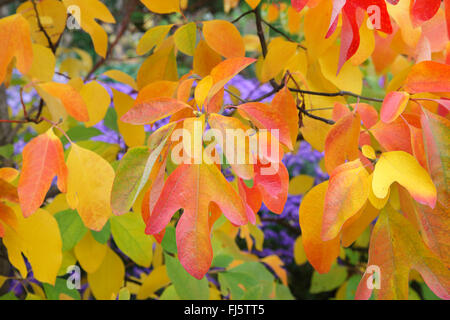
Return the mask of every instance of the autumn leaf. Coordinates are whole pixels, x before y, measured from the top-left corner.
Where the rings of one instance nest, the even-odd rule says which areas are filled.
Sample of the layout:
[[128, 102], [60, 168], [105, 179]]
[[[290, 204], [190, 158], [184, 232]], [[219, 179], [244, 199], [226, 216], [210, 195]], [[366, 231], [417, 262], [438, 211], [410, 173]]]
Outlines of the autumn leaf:
[[390, 34], [392, 32], [392, 28], [388, 12], [386, 7], [386, 3], [382, 0], [348, 0], [350, 1], [333, 0], [333, 9], [328, 32], [327, 37], [334, 33], [338, 23], [338, 19], [342, 10], [341, 48], [338, 69], [338, 73], [345, 62], [355, 54], [360, 44], [359, 24], [357, 20], [357, 9], [361, 9], [368, 13], [369, 6], [375, 6], [380, 10], [378, 18], [379, 18], [380, 25], [375, 26], [379, 31]]
[[[31, 36], [34, 41], [39, 44], [50, 48], [54, 47], [58, 41], [66, 26], [67, 15], [66, 8], [63, 3], [57, 0], [43, 0], [38, 2], [28, 1], [23, 2], [17, 9], [16, 12], [19, 13], [25, 17], [29, 23], [31, 31]], [[37, 10], [43, 30], [40, 27], [36, 15]], [[48, 39], [43, 31], [44, 30], [50, 38]], [[49, 40], [51, 41], [52, 45], [49, 45]], [[36, 6], [36, 11], [34, 10], [34, 6]]]
[[243, 40], [238, 30], [234, 25], [229, 22], [222, 20], [212, 20], [203, 22], [203, 35], [207, 44], [214, 50], [226, 58], [245, 57], [245, 48]]
[[74, 88], [68, 84], [52, 82], [47, 82], [36, 86], [37, 91], [45, 101], [56, 121], [58, 121], [62, 118], [66, 118], [62, 116], [66, 112], [77, 120], [80, 121], [85, 122], [89, 121], [89, 115], [87, 107], [81, 94]]
[[338, 166], [342, 164], [347, 160], [355, 160], [358, 156], [358, 146], [360, 131], [360, 118], [359, 114], [353, 115], [355, 114], [350, 113], [337, 122], [328, 133], [325, 142], [325, 166], [328, 173], [330, 173]]
[[299, 220], [302, 233], [302, 240], [306, 256], [313, 267], [320, 273], [326, 273], [330, 270], [331, 266], [339, 254], [340, 242], [339, 237], [328, 241], [323, 241], [321, 235], [322, 223], [325, 201], [325, 197], [328, 186], [328, 180], [316, 186], [306, 194], [301, 203], [299, 210]]
[[57, 221], [54, 217], [43, 209], [39, 209], [30, 217], [24, 218], [19, 207], [15, 206], [14, 210], [17, 221], [17, 227], [14, 229], [7, 227], [3, 239], [4, 244], [8, 250], [8, 254], [11, 262], [19, 271], [22, 277], [26, 279], [27, 271], [21, 252], [25, 255], [33, 270], [33, 276], [36, 280], [52, 284], [55, 283], [56, 277], [62, 261], [62, 243]]
[[258, 102], [249, 102], [237, 106], [238, 110], [245, 118], [249, 119], [260, 129], [275, 130], [279, 130], [279, 138], [280, 142], [287, 146], [291, 151], [293, 147], [291, 136], [291, 131], [287, 122], [285, 118], [266, 104]]
[[141, 0], [142, 3], [151, 11], [161, 14], [166, 14], [180, 11], [180, 7], [179, 0]]
[[368, 198], [369, 192], [368, 173], [359, 159], [345, 163], [339, 166], [331, 173], [327, 191], [325, 197], [325, 202], [323, 216], [322, 240], [326, 241], [336, 238], [345, 222], [355, 215], [365, 204]]
[[[376, 281], [379, 281], [379, 288], [375, 290], [376, 297], [383, 300], [400, 299], [408, 299], [408, 287], [410, 270], [413, 269], [419, 272], [431, 290], [437, 295], [443, 299], [449, 299], [450, 281], [450, 274], [448, 269], [424, 244], [419, 234], [411, 223], [398, 212], [388, 206], [382, 211], [372, 232], [369, 251], [369, 266], [378, 266], [380, 273], [376, 275]], [[368, 283], [373, 280], [373, 270], [368, 269], [361, 280], [356, 293], [356, 299], [369, 299], [373, 290], [368, 287]]]
[[263, 201], [269, 210], [277, 214], [281, 214], [287, 199], [289, 184], [289, 174], [286, 168], [282, 162], [265, 164], [259, 159], [255, 165], [255, 175], [254, 182], [261, 194]]
[[116, 172], [111, 194], [111, 206], [114, 214], [119, 215], [126, 213], [130, 209], [145, 186], [151, 174], [153, 168], [157, 163], [161, 162], [160, 157], [162, 151], [168, 139], [174, 128], [173, 124], [161, 128], [150, 136], [151, 141], [154, 145], [153, 148], [145, 147], [137, 147], [129, 149], [120, 162]]
[[68, 172], [67, 195], [67, 201], [73, 210], [76, 208], [86, 227], [96, 231], [100, 231], [107, 221], [111, 214], [110, 198], [115, 174], [113, 169], [108, 162], [92, 151], [83, 148], [73, 143], [67, 161]]
[[429, 92], [450, 92], [450, 67], [449, 65], [431, 61], [423, 61], [413, 66], [408, 74], [404, 84], [404, 90], [410, 93]]
[[67, 9], [73, 6], [77, 6], [80, 11], [80, 15], [73, 15], [77, 21], [78, 25], [89, 34], [92, 40], [96, 53], [105, 59], [108, 45], [108, 37], [106, 31], [95, 21], [97, 19], [107, 23], [115, 23], [115, 19], [107, 8], [107, 6], [98, 0], [62, 0]]
[[126, 113], [121, 117], [121, 121], [132, 124], [136, 125], [140, 125], [152, 123], [156, 121], [169, 116], [183, 109], [188, 108], [193, 109], [190, 105], [172, 98], [155, 98], [142, 101], [137, 100], [134, 106]]
[[0, 84], [2, 84], [7, 74], [8, 66], [15, 56], [18, 70], [23, 74], [25, 74], [31, 69], [33, 58], [33, 52], [32, 48], [30, 27], [28, 21], [20, 14], [16, 14], [0, 19], [0, 34], [2, 34], [0, 41]]
[[53, 133], [52, 127], [44, 134], [40, 135], [29, 142], [25, 147], [23, 151], [23, 165], [18, 187], [18, 194], [22, 211], [25, 217], [29, 217], [32, 214], [41, 206], [50, 187], [54, 177], [58, 176], [58, 187], [61, 192], [66, 192], [68, 171], [64, 159], [64, 150], [61, 142], [57, 136]]
[[161, 196], [157, 202], [147, 222], [146, 234], [158, 234], [168, 223], [175, 212], [180, 209], [184, 209], [183, 213], [177, 224], [176, 235], [179, 259], [184, 268], [197, 279], [201, 279], [209, 269], [212, 259], [212, 250], [210, 240], [209, 217], [209, 205], [212, 201], [219, 206], [225, 216], [233, 223], [237, 225], [247, 224], [247, 216], [242, 202], [235, 191], [222, 175], [215, 165], [199, 164], [188, 165], [183, 163], [175, 169], [166, 181]]
[[409, 191], [411, 195], [417, 202], [434, 208], [436, 201], [436, 188], [428, 173], [417, 161], [412, 155], [402, 151], [385, 152], [381, 155], [375, 167], [373, 174], [372, 186], [374, 194], [377, 198], [385, 198], [392, 183], [397, 182]]
[[380, 114], [381, 120], [386, 123], [389, 123], [395, 120], [399, 115], [403, 113], [409, 101], [409, 94], [405, 92], [392, 91], [384, 99]]

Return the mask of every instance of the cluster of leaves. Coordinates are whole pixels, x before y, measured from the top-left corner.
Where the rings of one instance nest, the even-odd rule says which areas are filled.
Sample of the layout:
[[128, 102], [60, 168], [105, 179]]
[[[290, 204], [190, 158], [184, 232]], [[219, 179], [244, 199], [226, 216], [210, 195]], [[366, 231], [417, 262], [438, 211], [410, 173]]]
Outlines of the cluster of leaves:
[[[299, 134], [317, 150], [324, 151], [324, 167], [330, 179], [312, 188], [305, 196], [299, 208], [301, 235], [296, 245], [319, 274], [341, 274], [336, 261], [343, 247], [349, 247], [370, 229], [369, 266], [356, 291], [356, 298], [367, 299], [372, 296], [371, 281], [380, 282], [373, 295], [379, 299], [407, 299], [410, 270], [417, 270], [430, 289], [440, 298], [449, 298], [450, 283], [448, 233], [448, 110], [450, 103], [450, 49], [447, 32], [450, 7], [447, 1], [444, 13], [440, 1], [415, 1], [311, 0], [292, 1], [292, 5], [245, 0], [248, 10], [233, 20], [189, 21], [181, 10], [190, 10], [186, 0], [140, 0], [151, 13], [176, 16], [172, 23], [150, 27], [136, 45], [136, 54], [146, 56], [135, 77], [115, 69], [96, 75], [125, 31], [138, 1], [128, 1], [116, 39], [108, 46], [108, 34], [97, 21], [116, 22], [106, 6], [98, 0], [29, 0], [18, 6], [17, 13], [0, 20], [0, 83], [9, 86], [14, 68], [22, 74], [22, 90], [33, 90], [41, 97], [39, 107], [29, 110], [23, 101], [22, 119], [2, 121], [21, 126], [29, 124], [38, 134], [23, 148], [20, 171], [7, 167], [0, 169], [0, 235], [19, 279], [26, 279], [29, 270], [22, 253], [45, 292], [33, 282], [33, 296], [69, 297], [62, 278], [68, 266], [78, 263], [87, 274], [88, 289], [83, 292], [98, 299], [129, 298], [130, 292], [140, 298], [220, 298], [247, 299], [291, 298], [282, 261], [276, 256], [260, 257], [240, 250], [235, 241], [238, 234], [257, 244], [261, 242], [259, 210], [263, 203], [274, 214], [282, 214], [289, 192], [289, 173], [281, 160], [284, 153], [294, 151]], [[234, 152], [240, 152], [256, 163], [213, 165], [208, 157], [198, 160], [187, 136], [172, 137], [181, 127], [195, 139], [198, 123], [203, 133], [213, 128], [225, 136], [226, 129], [253, 129], [257, 137], [263, 129], [279, 131], [266, 142], [276, 146], [281, 157], [253, 152], [247, 145], [236, 145]], [[76, 126], [87, 130], [106, 118], [111, 101], [110, 90], [118, 129], [125, 144], [124, 150], [91, 141], [74, 142], [67, 133]], [[101, 57], [94, 66], [85, 50], [58, 47], [66, 25], [68, 8], [77, 7], [81, 13], [70, 16], [90, 36], [96, 53]], [[272, 92], [251, 101], [241, 98], [241, 93], [226, 84], [239, 73], [250, 67], [260, 82], [272, 84]], [[380, 98], [361, 95], [371, 86], [363, 83], [377, 72], [391, 78]], [[216, 148], [217, 142], [200, 138], [201, 153], [230, 160], [229, 148]], [[125, 277], [126, 260], [153, 271], [133, 278]], [[190, 71], [180, 77], [176, 60], [181, 56], [192, 60]], [[137, 96], [117, 90], [99, 77], [108, 78], [129, 86]], [[242, 36], [236, 25], [246, 20], [254, 23], [256, 32]], [[68, 79], [67, 83], [54, 82], [57, 58], [62, 60], [58, 71]], [[168, 123], [149, 133], [146, 126], [169, 117]], [[185, 163], [174, 164], [171, 154], [181, 152]], [[261, 172], [276, 163], [278, 170], [268, 175]], [[236, 6], [239, 1], [225, 1], [226, 12]], [[226, 91], [233, 99], [233, 105], [223, 104]], [[376, 5], [379, 16], [371, 16], [368, 8]], [[312, 181], [297, 180], [300, 185], [311, 186]], [[58, 188], [48, 205], [49, 191]], [[374, 278], [371, 266], [376, 266], [380, 273]], [[232, 180], [221, 172], [229, 168]], [[260, 101], [273, 96], [269, 104]]]

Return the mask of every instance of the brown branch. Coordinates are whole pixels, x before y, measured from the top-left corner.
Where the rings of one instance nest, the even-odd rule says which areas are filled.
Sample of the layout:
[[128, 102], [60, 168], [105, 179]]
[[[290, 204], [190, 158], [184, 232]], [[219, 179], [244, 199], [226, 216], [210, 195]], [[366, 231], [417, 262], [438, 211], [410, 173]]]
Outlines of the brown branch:
[[254, 13], [254, 10], [251, 10], [247, 11], [243, 13], [239, 16], [230, 22], [234, 24], [235, 23], [236, 23], [244, 17], [248, 15], [249, 14]]

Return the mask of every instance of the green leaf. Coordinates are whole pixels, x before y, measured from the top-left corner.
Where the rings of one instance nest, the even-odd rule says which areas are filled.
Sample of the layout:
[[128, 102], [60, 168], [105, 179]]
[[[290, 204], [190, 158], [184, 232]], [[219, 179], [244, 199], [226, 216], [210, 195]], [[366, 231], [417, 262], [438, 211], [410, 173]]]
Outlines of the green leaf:
[[117, 132], [119, 131], [117, 123], [117, 114], [114, 108], [108, 108], [107, 112], [103, 121], [104, 125], [108, 128], [112, 130]]
[[58, 223], [63, 245], [62, 248], [63, 251], [71, 250], [84, 236], [88, 229], [84, 225], [77, 211], [68, 209], [70, 210], [61, 211], [55, 214], [54, 216]]
[[[67, 132], [67, 134], [71, 140], [75, 142], [77, 141], [88, 140], [96, 136], [102, 135], [101, 131], [93, 127], [86, 128], [85, 126], [80, 125], [70, 128]], [[63, 136], [61, 139], [62, 143], [64, 144], [68, 143], [67, 138]]]
[[77, 289], [69, 289], [68, 287], [65, 279], [57, 278], [54, 286], [51, 285], [47, 283], [43, 283], [43, 288], [48, 300], [59, 300], [60, 294], [62, 293], [67, 295], [75, 299], [75, 300], [79, 300], [81, 299], [80, 294]]
[[13, 292], [9, 292], [4, 295], [0, 296], [0, 300], [17, 300], [19, 299], [15, 296]]
[[279, 283], [277, 283], [276, 286], [275, 291], [276, 289], [276, 299], [279, 300], [293, 300], [295, 299], [288, 287]]
[[174, 286], [172, 285], [170, 285], [164, 290], [160, 297], [160, 300], [180, 300], [180, 298], [177, 294]]
[[178, 259], [171, 256], [165, 253], [165, 258], [167, 273], [173, 284], [175, 288], [177, 295], [183, 300], [205, 300], [209, 299], [209, 290], [208, 281], [205, 277], [200, 280], [198, 280], [190, 275], [183, 267], [180, 263]]
[[11, 158], [14, 153], [14, 148], [12, 144], [8, 144], [6, 145], [0, 146], [0, 156], [1, 156], [7, 159]]
[[164, 250], [170, 253], [175, 254], [177, 253], [176, 236], [175, 228], [171, 226], [167, 226], [165, 230], [165, 233], [162, 241], [161, 244]]
[[111, 206], [114, 213], [118, 215], [128, 212], [147, 183], [149, 179], [152, 169], [157, 161], [162, 161], [160, 154], [168, 139], [175, 125], [169, 125], [159, 129], [152, 134], [149, 140], [150, 148], [146, 147], [136, 147], [129, 150], [122, 159], [117, 169], [111, 194]]
[[105, 225], [101, 231], [96, 231], [90, 230], [95, 240], [102, 244], [104, 244], [109, 240], [111, 233], [111, 225], [109, 220]]
[[119, 290], [118, 300], [130, 300], [131, 296], [130, 292], [128, 288], [123, 288]]
[[111, 229], [114, 240], [119, 249], [139, 265], [145, 267], [149, 268], [152, 260], [152, 252], [153, 241], [150, 235], [145, 234], [145, 224], [140, 216], [134, 212], [130, 212], [121, 216], [113, 216], [111, 219]]
[[233, 299], [244, 299], [248, 300], [269, 299], [272, 292], [275, 279], [273, 275], [259, 262], [245, 262], [225, 272], [219, 273], [219, 282], [221, 286], [222, 295], [228, 295], [228, 290]]
[[314, 293], [326, 292], [331, 291], [337, 288], [346, 280], [347, 276], [347, 272], [346, 268], [338, 265], [334, 264], [331, 268], [329, 272], [325, 274], [321, 274], [316, 271], [313, 273], [311, 287], [309, 292]]

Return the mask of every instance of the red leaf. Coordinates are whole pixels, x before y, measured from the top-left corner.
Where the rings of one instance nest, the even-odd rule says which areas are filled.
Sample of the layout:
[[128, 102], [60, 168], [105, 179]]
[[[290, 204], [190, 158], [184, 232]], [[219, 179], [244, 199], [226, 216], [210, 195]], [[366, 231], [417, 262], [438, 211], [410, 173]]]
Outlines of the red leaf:
[[55, 136], [51, 127], [45, 134], [42, 134], [30, 141], [25, 147], [23, 151], [23, 165], [18, 186], [18, 192], [21, 208], [24, 216], [27, 217], [34, 213], [42, 204], [55, 176], [58, 176], [58, 187], [60, 191], [65, 192], [68, 172], [64, 159], [64, 152], [62, 144], [58, 137]]
[[436, 14], [440, 7], [441, 0], [413, 0], [410, 5], [410, 9], [411, 19], [415, 27], [420, 25], [424, 22], [429, 20]]
[[186, 271], [196, 278], [201, 280], [211, 265], [213, 255], [210, 238], [210, 222], [209, 211], [211, 202], [216, 203], [225, 216], [235, 225], [243, 225], [248, 223], [245, 207], [235, 190], [215, 165], [199, 164], [190, 165], [181, 163], [172, 173], [166, 181], [160, 197], [157, 202], [147, 222], [146, 234], [156, 234], [162, 231], [169, 222], [174, 213], [183, 207], [184, 211], [179, 220], [176, 229], [176, 237], [179, 259]]

